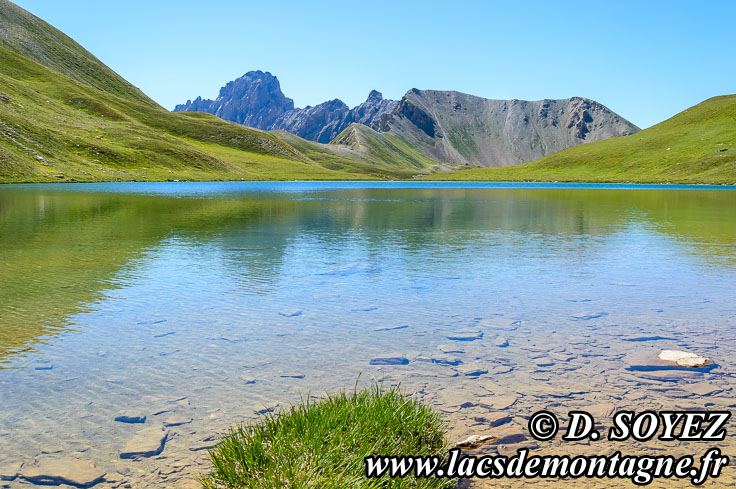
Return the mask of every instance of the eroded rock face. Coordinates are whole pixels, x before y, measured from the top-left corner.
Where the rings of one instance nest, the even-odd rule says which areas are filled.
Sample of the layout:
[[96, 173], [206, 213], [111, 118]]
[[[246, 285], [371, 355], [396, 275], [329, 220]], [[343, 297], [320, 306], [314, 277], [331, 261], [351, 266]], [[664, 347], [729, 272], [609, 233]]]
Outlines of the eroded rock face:
[[91, 487], [100, 482], [104, 479], [105, 472], [99, 469], [93, 461], [79, 459], [68, 457], [62, 458], [47, 458], [39, 459], [33, 464], [24, 469], [21, 474], [22, 478], [36, 484], [56, 485], [65, 484], [85, 488]]
[[469, 164], [488, 167], [510, 165], [532, 161], [569, 147], [588, 142], [633, 134], [640, 129], [598, 102], [580, 97], [565, 99], [531, 101], [517, 100], [493, 100], [453, 91], [422, 90], [412, 89], [407, 92], [394, 110], [374, 120], [370, 127], [379, 132], [397, 136], [428, 157], [440, 162]]

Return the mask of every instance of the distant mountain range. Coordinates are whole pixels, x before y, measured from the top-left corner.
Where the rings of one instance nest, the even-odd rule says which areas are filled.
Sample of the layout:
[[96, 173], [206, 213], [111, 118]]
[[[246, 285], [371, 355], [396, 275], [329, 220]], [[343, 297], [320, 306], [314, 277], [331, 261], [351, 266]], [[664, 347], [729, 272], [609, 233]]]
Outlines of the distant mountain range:
[[209, 113], [229, 121], [264, 130], [283, 130], [299, 136], [305, 139], [322, 143], [329, 143], [352, 123], [359, 123], [369, 125], [383, 114], [392, 112], [399, 105], [397, 101], [383, 99], [382, 94], [377, 91], [371, 91], [365, 102], [351, 109], [339, 99], [330, 100], [313, 107], [295, 108], [293, 100], [287, 97], [282, 93], [278, 79], [270, 73], [258, 70], [249, 72], [221, 88], [219, 96], [214, 100], [205, 100], [200, 97], [175, 107], [174, 111], [197, 111]]
[[269, 72], [252, 71], [224, 86], [215, 100], [196, 99], [176, 106], [175, 111], [198, 111], [210, 113], [227, 120], [263, 130], [283, 130], [309, 140], [324, 143], [344, 143], [357, 150], [367, 137], [381, 138], [383, 133], [394, 136], [436, 162], [451, 164], [468, 164], [476, 166], [506, 166], [530, 161], [578, 144], [633, 134], [640, 129], [602, 105], [592, 100], [576, 97], [560, 100], [545, 100], [532, 102], [517, 100], [492, 100], [456, 92], [412, 89], [399, 101], [384, 99], [379, 91], [371, 91], [365, 102], [351, 109], [337, 98], [312, 107], [295, 108], [293, 100], [282, 93], [278, 79]]

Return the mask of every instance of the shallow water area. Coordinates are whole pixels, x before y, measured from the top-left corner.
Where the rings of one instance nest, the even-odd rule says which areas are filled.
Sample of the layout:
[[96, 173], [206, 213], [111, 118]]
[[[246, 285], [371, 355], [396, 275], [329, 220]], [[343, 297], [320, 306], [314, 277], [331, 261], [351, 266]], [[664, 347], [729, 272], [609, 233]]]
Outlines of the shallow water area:
[[[570, 409], [590, 409], [605, 427], [613, 409], [732, 409], [736, 352], [736, 192], [734, 188], [560, 184], [227, 182], [207, 183], [24, 185], [0, 187], [0, 420], [0, 476], [44, 458], [68, 456], [93, 461], [107, 476], [93, 487], [198, 487], [194, 478], [208, 469], [207, 450], [229, 426], [306, 398], [376, 380], [396, 384], [438, 407], [451, 425], [453, 439], [489, 433], [510, 435], [509, 444], [484, 446], [476, 453], [496, 453], [531, 445], [539, 453], [701, 453], [707, 445], [690, 443], [532, 442], [525, 430], [528, 416], [543, 408], [564, 416]], [[636, 368], [635, 355], [664, 349], [688, 350], [712, 358], [717, 366], [708, 370], [650, 371]], [[167, 435], [160, 453], [134, 459], [120, 458], [139, 431], [163, 428]], [[729, 466], [713, 487], [735, 484], [733, 469]], [[30, 487], [21, 477], [0, 481], [0, 487]], [[144, 424], [115, 421], [122, 415], [146, 417]], [[733, 456], [732, 423], [722, 450]], [[495, 487], [518, 487], [525, 481], [494, 481]], [[599, 483], [612, 487], [633, 484], [615, 480]], [[590, 480], [565, 483], [589, 488]], [[665, 480], [652, 487], [679, 485]]]

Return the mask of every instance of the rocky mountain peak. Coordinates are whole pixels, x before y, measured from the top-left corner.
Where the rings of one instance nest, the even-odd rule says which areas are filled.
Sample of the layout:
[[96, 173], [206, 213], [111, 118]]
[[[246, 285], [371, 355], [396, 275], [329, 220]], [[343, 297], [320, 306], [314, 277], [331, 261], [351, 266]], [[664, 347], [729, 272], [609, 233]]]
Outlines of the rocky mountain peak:
[[176, 106], [175, 111], [200, 111], [210, 113], [227, 120], [264, 130], [281, 129], [311, 140], [326, 143], [333, 139], [352, 123], [356, 122], [368, 125], [383, 114], [391, 112], [398, 102], [384, 99], [381, 92], [372, 89], [365, 102], [351, 109], [340, 99], [333, 99], [315, 106], [308, 106], [304, 108], [295, 108], [293, 100], [287, 97], [282, 93], [278, 79], [267, 71], [250, 71], [241, 77], [228, 83], [220, 91], [216, 100], [204, 100], [200, 97], [192, 101]]
[[219, 117], [248, 126], [264, 129], [270, 129], [279, 118], [285, 113], [294, 109], [294, 103], [292, 99], [286, 97], [281, 90], [279, 80], [270, 73], [258, 70], [248, 72], [239, 78], [228, 83], [220, 89], [219, 96], [214, 100], [203, 100], [200, 96], [192, 102], [176, 106], [175, 111], [199, 111], [211, 113]]
[[366, 100], [366, 102], [373, 101], [379, 101], [383, 100], [383, 96], [382, 93], [376, 90], [371, 90]]

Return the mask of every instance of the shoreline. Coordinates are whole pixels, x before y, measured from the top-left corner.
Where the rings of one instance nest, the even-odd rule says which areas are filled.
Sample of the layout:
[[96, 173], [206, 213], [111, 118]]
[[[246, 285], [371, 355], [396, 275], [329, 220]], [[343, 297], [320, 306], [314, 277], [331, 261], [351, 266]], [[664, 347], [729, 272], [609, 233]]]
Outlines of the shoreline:
[[249, 180], [235, 179], [233, 180], [110, 180], [88, 181], [40, 181], [0, 182], [0, 186], [39, 185], [52, 185], [56, 186], [106, 184], [159, 184], [163, 183], [172, 184], [205, 184], [228, 183], [258, 184], [301, 183], [307, 184], [326, 183], [334, 184], [347, 183], [361, 184], [368, 188], [384, 188], [382, 187], [371, 187], [372, 184], [409, 184], [405, 187], [397, 186], [393, 188], [420, 188], [424, 185], [439, 184], [448, 188], [549, 188], [614, 189], [666, 189], [670, 188], [683, 189], [693, 188], [698, 190], [711, 189], [736, 189], [736, 183], [731, 184], [723, 183], [677, 183], [614, 181], [559, 181], [537, 180], [394, 180], [385, 179], [345, 180], [340, 179], [330, 180]]

